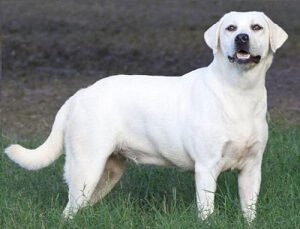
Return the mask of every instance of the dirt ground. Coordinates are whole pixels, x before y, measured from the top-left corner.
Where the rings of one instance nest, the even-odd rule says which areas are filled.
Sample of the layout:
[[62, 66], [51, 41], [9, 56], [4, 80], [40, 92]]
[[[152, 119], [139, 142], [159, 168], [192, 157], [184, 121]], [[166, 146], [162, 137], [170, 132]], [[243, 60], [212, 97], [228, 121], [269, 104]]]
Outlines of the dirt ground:
[[191, 70], [207, 65], [212, 59], [211, 51], [206, 45], [203, 38], [204, 31], [226, 12], [234, 10], [241, 11], [255, 10], [263, 11], [286, 30], [289, 35], [288, 41], [276, 54], [273, 64], [267, 76], [268, 101], [271, 118], [283, 120], [287, 123], [300, 123], [300, 15], [300, 1], [191, 1], [170, 0], [162, 1], [146, 0], [142, 1], [134, 0], [119, 1], [115, 0], [85, 0], [43, 1], [43, 5], [37, 0], [11, 0], [1, 2], [0, 9], [2, 25], [1, 39], [2, 53], [2, 73], [0, 101], [0, 126], [4, 135], [10, 138], [23, 138], [28, 139], [33, 136], [44, 136], [48, 133], [56, 112], [66, 99], [80, 88], [87, 86], [101, 78], [117, 73], [132, 74], [179, 75]]

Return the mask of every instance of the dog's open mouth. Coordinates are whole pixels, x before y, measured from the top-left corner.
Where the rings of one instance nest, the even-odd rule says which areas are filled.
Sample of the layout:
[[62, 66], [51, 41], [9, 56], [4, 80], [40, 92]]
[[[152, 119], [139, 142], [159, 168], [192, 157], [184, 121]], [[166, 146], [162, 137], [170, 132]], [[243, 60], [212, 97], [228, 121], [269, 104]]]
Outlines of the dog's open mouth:
[[240, 64], [255, 63], [259, 63], [261, 56], [258, 55], [256, 56], [251, 55], [251, 53], [245, 50], [239, 50], [232, 56], [228, 56], [229, 61], [232, 63], [236, 62], [236, 63]]
[[249, 52], [242, 50], [238, 51], [236, 54], [236, 58], [240, 60], [249, 60], [251, 58], [251, 54]]

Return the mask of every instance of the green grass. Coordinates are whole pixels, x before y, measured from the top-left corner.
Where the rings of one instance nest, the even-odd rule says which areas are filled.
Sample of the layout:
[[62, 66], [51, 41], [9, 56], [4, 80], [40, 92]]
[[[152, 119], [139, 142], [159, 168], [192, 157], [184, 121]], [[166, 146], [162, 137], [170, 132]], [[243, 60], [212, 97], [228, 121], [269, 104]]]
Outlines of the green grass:
[[[127, 171], [118, 186], [101, 202], [92, 207], [88, 207], [80, 211], [74, 220], [66, 223], [60, 216], [67, 201], [67, 188], [62, 178], [64, 157], [47, 168], [40, 171], [27, 171], [14, 164], [1, 152], [0, 160], [0, 228], [148, 228], [245, 228], [246, 226], [241, 214], [237, 192], [237, 172], [228, 172], [221, 175], [218, 181], [218, 188], [216, 198], [216, 211], [207, 221], [202, 222], [196, 218], [196, 210], [193, 174], [179, 171], [174, 169], [164, 169], [156, 167], [130, 165]], [[252, 228], [297, 228], [300, 224], [300, 156], [299, 152], [300, 140], [300, 126], [288, 127], [278, 124], [271, 124], [270, 129], [270, 137], [263, 163], [263, 175], [261, 193], [258, 205], [258, 216]], [[1, 136], [0, 141], [0, 152], [7, 146], [9, 140]], [[23, 142], [24, 145], [33, 147], [38, 145], [41, 141], [35, 142]]]

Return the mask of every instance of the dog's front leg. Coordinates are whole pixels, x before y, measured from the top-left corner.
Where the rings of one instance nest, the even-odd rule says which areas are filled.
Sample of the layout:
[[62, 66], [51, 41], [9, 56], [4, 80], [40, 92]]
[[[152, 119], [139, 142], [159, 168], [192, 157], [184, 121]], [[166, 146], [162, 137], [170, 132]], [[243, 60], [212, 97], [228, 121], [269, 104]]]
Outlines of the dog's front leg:
[[198, 214], [201, 219], [204, 220], [214, 211], [214, 199], [216, 188], [216, 180], [218, 175], [215, 170], [216, 169], [209, 168], [196, 162], [195, 167], [195, 173], [196, 189], [197, 207], [199, 212]]
[[259, 193], [261, 180], [261, 162], [258, 162], [253, 165], [246, 167], [242, 170], [240, 172], [238, 178], [239, 193], [241, 205], [243, 213], [244, 216], [248, 223], [250, 223], [255, 219], [256, 213], [256, 206], [257, 198]]

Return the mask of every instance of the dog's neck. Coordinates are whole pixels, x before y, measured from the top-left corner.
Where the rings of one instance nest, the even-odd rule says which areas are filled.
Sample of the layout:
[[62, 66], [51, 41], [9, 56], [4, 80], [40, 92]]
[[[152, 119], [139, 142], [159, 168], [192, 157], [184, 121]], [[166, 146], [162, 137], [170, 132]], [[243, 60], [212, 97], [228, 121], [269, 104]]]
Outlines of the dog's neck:
[[214, 77], [215, 75], [217, 81], [223, 85], [227, 85], [234, 89], [239, 90], [250, 90], [248, 91], [254, 90], [265, 89], [265, 79], [266, 73], [272, 63], [273, 55], [269, 55], [265, 58], [261, 59], [260, 63], [247, 66], [248, 65], [243, 65], [235, 63], [231, 63], [227, 58], [224, 58], [224, 55], [220, 53], [216, 53], [212, 62], [209, 67], [211, 70], [215, 72]]

